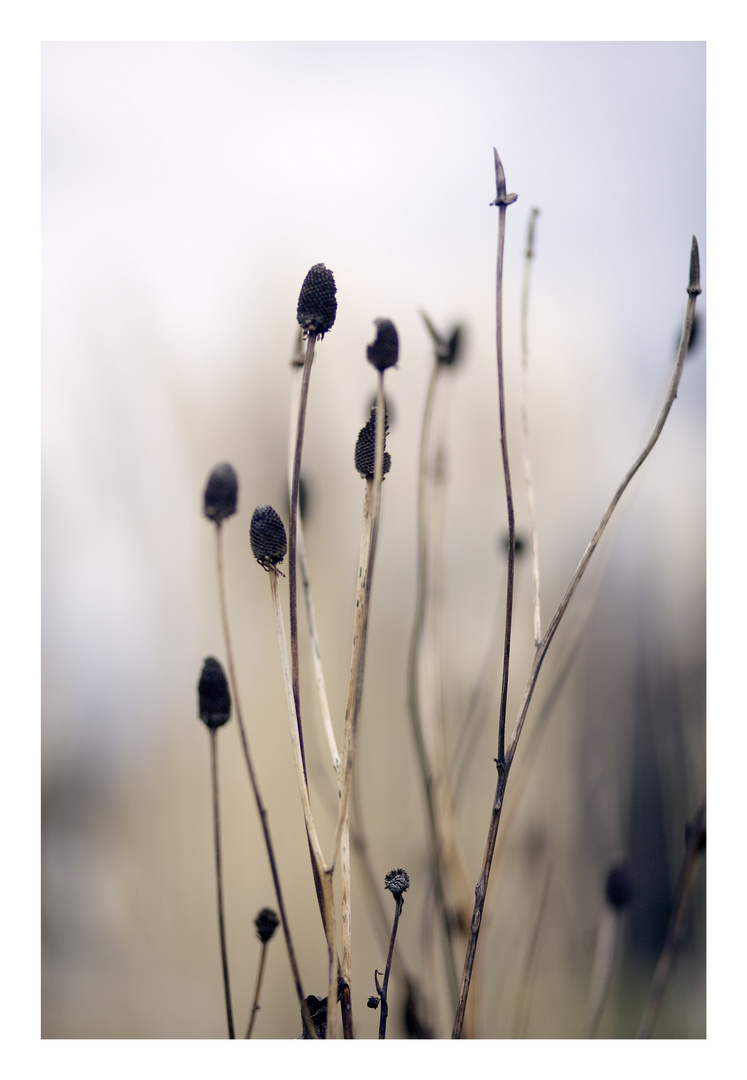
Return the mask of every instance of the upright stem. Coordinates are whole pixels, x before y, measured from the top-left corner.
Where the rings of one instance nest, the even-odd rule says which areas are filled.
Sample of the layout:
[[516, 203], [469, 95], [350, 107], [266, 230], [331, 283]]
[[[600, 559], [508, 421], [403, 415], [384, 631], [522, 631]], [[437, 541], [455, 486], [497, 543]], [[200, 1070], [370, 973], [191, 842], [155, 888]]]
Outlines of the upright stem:
[[540, 581], [538, 546], [534, 491], [529, 440], [528, 399], [528, 307], [531, 262], [534, 255], [534, 226], [539, 212], [535, 207], [531, 213], [528, 234], [522, 295], [521, 320], [522, 356], [521, 409], [521, 423], [525, 481], [529, 519], [534, 601], [534, 639], [536, 644], [541, 640]]
[[266, 957], [267, 942], [262, 942], [259, 965], [255, 989], [255, 993], [246, 1035], [247, 1040], [251, 1038], [256, 1017], [260, 1007], [259, 1001]]
[[300, 706], [300, 690], [297, 617], [297, 568], [296, 563], [298, 500], [301, 462], [310, 376], [317, 334], [310, 333], [307, 340], [300, 395], [294, 457], [291, 478], [288, 547], [288, 568], [290, 623], [290, 643], [292, 686], [298, 727], [301, 757], [305, 777], [306, 769]]
[[379, 1041], [385, 1039], [388, 1014], [388, 986], [392, 963], [394, 947], [400, 916], [403, 904], [403, 896], [395, 896], [395, 911], [382, 989], [380, 1005]]
[[311, 1033], [312, 1039], [316, 1037], [315, 1031], [304, 995], [287, 917], [279, 875], [269, 828], [267, 812], [262, 800], [249, 749], [238, 693], [229, 625], [222, 540], [222, 523], [217, 523], [216, 531], [217, 560], [221, 613], [231, 689], [236, 711], [243, 753], [260, 820], [275, 890], [277, 902], [295, 987], [302, 1014]]
[[218, 917], [225, 1000], [229, 1038], [234, 1040], [235, 1036], [229, 977], [224, 915], [221, 843], [217, 757], [216, 728], [210, 728], [210, 747], [211, 767], [215, 857]]

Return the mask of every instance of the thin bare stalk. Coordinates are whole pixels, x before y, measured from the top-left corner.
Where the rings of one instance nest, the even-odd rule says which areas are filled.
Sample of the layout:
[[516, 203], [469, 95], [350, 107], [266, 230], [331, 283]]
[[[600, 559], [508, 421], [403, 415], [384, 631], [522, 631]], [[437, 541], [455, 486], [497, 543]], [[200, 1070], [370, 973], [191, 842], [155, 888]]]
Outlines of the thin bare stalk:
[[277, 584], [278, 573], [272, 566], [268, 571], [285, 689], [290, 722], [291, 740], [309, 847], [328, 951], [329, 973], [328, 1011], [327, 1039], [335, 1039], [337, 988], [336, 926], [332, 885], [334, 866], [328, 867], [324, 859], [313, 816], [302, 754], [300, 723], [295, 707], [294, 690], [289, 661], [287, 643]]
[[384, 1040], [386, 1036], [386, 1030], [388, 1015], [388, 986], [398, 925], [403, 905], [403, 896], [395, 896], [395, 910], [384, 977], [381, 992], [380, 1011], [379, 1040]]
[[534, 232], [536, 219], [539, 213], [538, 208], [533, 208], [529, 222], [521, 308], [522, 369], [521, 394], [521, 428], [525, 481], [528, 509], [533, 582], [534, 614], [534, 639], [536, 645], [541, 639], [540, 587], [539, 561], [534, 489], [529, 439], [528, 398], [528, 306], [531, 262], [534, 256]]
[[298, 501], [301, 463], [310, 377], [317, 335], [313, 332], [308, 334], [299, 399], [299, 406], [291, 474], [288, 545], [288, 563], [290, 638], [292, 690], [298, 727], [298, 734], [304, 777], [306, 776], [306, 770], [300, 704], [300, 690], [297, 617], [297, 548], [298, 526]]
[[259, 816], [271, 871], [280, 916], [295, 987], [301, 1010], [313, 1037], [316, 1037], [303, 990], [287, 917], [279, 875], [269, 828], [267, 811], [262, 800], [249, 749], [238, 693], [238, 688], [235, 671], [228, 614], [222, 539], [222, 524], [216, 523], [217, 562], [221, 613], [231, 689], [236, 712], [242, 749]]
[[262, 942], [259, 964], [255, 988], [255, 992], [246, 1035], [246, 1039], [251, 1039], [257, 1014], [260, 1008], [259, 1002], [266, 958], [267, 942]]
[[650, 1037], [657, 1018], [668, 976], [683, 931], [689, 900], [696, 878], [705, 844], [706, 810], [704, 802], [701, 806], [694, 821], [690, 827], [689, 836], [676, 890], [675, 901], [664, 944], [655, 971], [646, 1007], [638, 1029], [636, 1037], [641, 1039]]
[[595, 1037], [608, 994], [611, 979], [620, 919], [617, 911], [605, 909], [598, 929], [589, 995], [584, 1037], [590, 1039]]
[[445, 884], [444, 845], [436, 803], [436, 784], [425, 739], [420, 688], [421, 657], [426, 618], [429, 571], [428, 522], [428, 486], [429, 453], [435, 397], [442, 365], [436, 362], [433, 366], [427, 387], [419, 454], [417, 525], [417, 568], [415, 617], [408, 652], [408, 709], [425, 793], [431, 850], [431, 858], [437, 905], [443, 931], [442, 935], [448, 987], [454, 1007], [457, 1001], [458, 979], [451, 943], [453, 922], [447, 902]]
[[217, 899], [221, 956], [226, 1010], [229, 1038], [234, 1040], [235, 1034], [231, 996], [226, 941], [223, 896], [223, 879], [222, 870], [218, 775], [217, 762], [217, 729], [210, 728], [210, 747], [214, 835]]

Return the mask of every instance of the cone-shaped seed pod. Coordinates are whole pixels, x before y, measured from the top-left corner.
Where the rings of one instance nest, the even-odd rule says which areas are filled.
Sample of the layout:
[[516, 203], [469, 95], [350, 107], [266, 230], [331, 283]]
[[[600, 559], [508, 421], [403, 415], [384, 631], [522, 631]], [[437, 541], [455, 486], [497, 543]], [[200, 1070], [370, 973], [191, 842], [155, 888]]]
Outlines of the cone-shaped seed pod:
[[262, 567], [267, 570], [274, 569], [284, 558], [287, 551], [287, 540], [285, 528], [281, 519], [277, 512], [270, 505], [260, 505], [255, 509], [251, 520], [250, 531], [250, 541], [253, 554]]
[[390, 319], [379, 318], [373, 321], [377, 331], [375, 341], [367, 346], [367, 358], [380, 372], [398, 363], [399, 343], [398, 335], [395, 325]]
[[214, 729], [223, 725], [229, 720], [231, 711], [231, 698], [227, 681], [221, 664], [214, 657], [207, 657], [204, 662], [198, 686], [199, 717], [209, 728]]
[[328, 270], [322, 262], [314, 265], [306, 275], [299, 296], [297, 308], [297, 321], [306, 334], [313, 333], [323, 337], [334, 325], [337, 310], [336, 287], [332, 271]]
[[609, 871], [605, 887], [605, 894], [607, 902], [612, 909], [619, 912], [630, 906], [633, 894], [632, 882], [626, 866], [616, 866]]
[[255, 925], [258, 937], [265, 944], [271, 939], [279, 923], [279, 919], [275, 911], [270, 908], [266, 907], [260, 910], [255, 920]]
[[[376, 406], [371, 408], [369, 420], [360, 431], [356, 442], [354, 458], [357, 471], [368, 480], [374, 479], [376, 434]], [[383, 475], [387, 474], [391, 466], [391, 455], [385, 450], [383, 458]], [[388, 418], [385, 414], [384, 436], [388, 433]]]
[[217, 465], [210, 474], [204, 491], [203, 504], [203, 512], [206, 517], [218, 524], [235, 513], [237, 508], [238, 492], [238, 478], [234, 469], [227, 461]]
[[399, 868], [388, 872], [385, 877], [385, 888], [391, 892], [396, 897], [400, 897], [410, 886], [409, 876], [406, 871]]

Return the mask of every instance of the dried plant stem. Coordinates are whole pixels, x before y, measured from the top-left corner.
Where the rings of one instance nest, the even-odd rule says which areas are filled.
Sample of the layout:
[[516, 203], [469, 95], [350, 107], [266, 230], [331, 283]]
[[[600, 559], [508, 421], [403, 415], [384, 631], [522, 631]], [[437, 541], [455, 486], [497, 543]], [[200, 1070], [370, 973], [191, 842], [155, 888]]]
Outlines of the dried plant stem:
[[458, 979], [452, 948], [452, 929], [454, 922], [447, 903], [445, 883], [444, 846], [437, 806], [436, 784], [426, 743], [422, 712], [420, 685], [421, 656], [426, 619], [429, 572], [428, 527], [428, 486], [429, 452], [435, 397], [442, 365], [434, 362], [427, 388], [419, 454], [417, 525], [417, 564], [416, 607], [408, 654], [408, 709], [425, 793], [431, 850], [431, 858], [437, 905], [443, 930], [444, 953], [448, 986], [455, 1008], [457, 1003]]
[[506, 606], [501, 694], [499, 710], [497, 755], [495, 760], [498, 775], [486, 845], [480, 875], [475, 891], [475, 901], [452, 1038], [461, 1038], [477, 944], [508, 772], [505, 750], [505, 732], [512, 620], [515, 547], [515, 525], [508, 451], [505, 411], [505, 395], [503, 371], [502, 326], [503, 259], [506, 208], [518, 198], [515, 194], [507, 194], [504, 170], [498, 154], [494, 148], [494, 158], [497, 194], [493, 204], [498, 206], [499, 218], [496, 278], [496, 351], [499, 399], [499, 427], [507, 512], [508, 534]]
[[296, 992], [302, 1013], [312, 1035], [316, 1037], [303, 990], [287, 917], [279, 875], [269, 828], [268, 815], [261, 796], [249, 749], [238, 693], [230, 631], [226, 590], [222, 538], [222, 524], [217, 522], [216, 531], [217, 561], [221, 614], [231, 690], [236, 711], [242, 749], [261, 824], [285, 940]]
[[223, 897], [223, 879], [222, 870], [218, 775], [217, 762], [217, 729], [213, 728], [210, 731], [210, 745], [214, 838], [217, 899], [220, 945], [226, 1010], [229, 1038], [234, 1040], [235, 1034], [231, 996], [226, 940]]
[[255, 992], [245, 1039], [251, 1039], [257, 1014], [260, 1008], [259, 1001], [266, 957], [267, 942], [262, 942], [261, 947], [260, 958], [255, 988]]
[[682, 933], [690, 896], [695, 882], [705, 844], [706, 810], [704, 802], [701, 806], [691, 827], [676, 891], [675, 901], [664, 944], [655, 971], [646, 1007], [637, 1032], [636, 1038], [649, 1038], [657, 1018], [666, 983]]
[[521, 422], [522, 446], [529, 522], [533, 583], [534, 613], [534, 639], [536, 645], [541, 639], [540, 584], [539, 562], [534, 489], [529, 441], [528, 396], [528, 308], [531, 261], [534, 255], [534, 229], [539, 210], [533, 207], [529, 223], [522, 294], [521, 319], [522, 363], [521, 400]]
[[[309, 571], [304, 538], [302, 516], [299, 511], [297, 518], [297, 555], [303, 590], [311, 648], [321, 714], [326, 737], [335, 773], [339, 771], [340, 759], [333, 728], [325, 681]], [[289, 452], [289, 504], [292, 499], [293, 467], [297, 437], [297, 425], [299, 410], [303, 367], [295, 363], [292, 368]]]
[[611, 979], [620, 919], [619, 913], [606, 907], [599, 925], [589, 995], [584, 1037], [590, 1039], [595, 1037], [607, 997]]
[[301, 462], [311, 368], [313, 362], [316, 339], [316, 333], [309, 332], [302, 374], [291, 474], [288, 545], [288, 567], [291, 669], [292, 689], [304, 777], [306, 776], [306, 768], [301, 718], [297, 614], [297, 549], [298, 527], [298, 504]]
[[337, 985], [336, 927], [332, 881], [334, 866], [328, 867], [325, 863], [313, 816], [302, 754], [300, 722], [295, 706], [294, 689], [289, 660], [287, 642], [277, 584], [278, 572], [271, 567], [268, 572], [270, 583], [283, 676], [290, 722], [291, 741], [308, 842], [327, 945], [329, 965], [329, 979], [327, 1039], [335, 1039]]
[[403, 905], [403, 897], [400, 895], [395, 897], [395, 910], [384, 977], [380, 998], [380, 1021], [378, 1038], [383, 1041], [386, 1037], [386, 1030], [388, 1015], [388, 985], [392, 964], [395, 942], [399, 920]]
[[[453, 1031], [453, 1038], [460, 1037], [471, 975], [485, 900], [488, 881], [509, 771], [514, 758], [518, 741], [521, 735], [541, 667], [553, 637], [587, 566], [616, 507], [632, 479], [653, 449], [661, 433], [676, 396], [689, 343], [695, 311], [695, 301], [701, 291], [697, 240], [693, 236], [691, 251], [688, 296], [673, 377], [661, 411], [649, 439], [616, 491], [581, 559], [566, 592], [545, 633], [537, 647], [517, 720], [504, 758], [496, 760], [498, 775], [482, 868], [476, 891], [476, 899], [460, 994], [460, 999]], [[514, 548], [510, 542], [509, 557]]]

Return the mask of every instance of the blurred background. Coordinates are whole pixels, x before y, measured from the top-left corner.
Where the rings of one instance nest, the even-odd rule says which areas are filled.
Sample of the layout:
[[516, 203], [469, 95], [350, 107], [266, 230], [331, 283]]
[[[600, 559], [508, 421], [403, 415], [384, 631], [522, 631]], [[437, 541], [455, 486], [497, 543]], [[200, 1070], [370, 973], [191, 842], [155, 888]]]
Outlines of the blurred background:
[[[438, 1038], [449, 1036], [452, 1019], [429, 883], [425, 807], [407, 711], [407, 649], [415, 611], [417, 458], [432, 351], [420, 310], [442, 330], [464, 326], [461, 360], [440, 382], [436, 414], [443, 445], [443, 600], [440, 667], [447, 740], [453, 752], [459, 837], [470, 892], [477, 881], [492, 800], [505, 576], [505, 510], [498, 437], [494, 310], [496, 229], [493, 146], [519, 199], [506, 213], [504, 330], [509, 435], [519, 535], [529, 538], [520, 444], [521, 289], [529, 214], [538, 207], [529, 314], [529, 409], [545, 627], [617, 485], [647, 439], [668, 387], [685, 304], [691, 236], [699, 238], [703, 288], [697, 335], [662, 439], [621, 503], [549, 653], [507, 791], [503, 846], [489, 886], [476, 985], [478, 1037], [581, 1038], [610, 869], [624, 862], [634, 890], [619, 929], [610, 993], [597, 1033], [610, 1039], [634, 1036], [667, 926], [688, 824], [705, 796], [705, 46], [697, 43], [407, 43], [47, 43], [42, 48], [42, 1030], [43, 1038], [223, 1039], [225, 1028], [215, 906], [208, 734], [197, 718], [196, 684], [205, 656], [224, 658], [212, 526], [201, 514], [203, 486], [213, 465], [228, 459], [239, 473], [239, 513], [224, 527], [232, 625], [243, 711], [276, 848], [306, 993], [326, 994], [326, 959], [295, 782], [268, 582], [249, 552], [248, 525], [256, 504], [272, 503], [288, 523], [285, 487], [290, 371], [298, 294], [308, 268], [322, 261], [336, 274], [339, 315], [314, 360], [305, 446], [306, 536], [330, 703], [339, 733], [346, 692], [364, 482], [353, 469], [353, 447], [377, 383], [364, 355], [379, 315], [394, 319], [400, 334], [400, 365], [387, 374], [391, 429], [374, 584], [357, 782], [363, 825], [388, 918], [394, 912], [383, 874], [401, 865], [411, 876], [396, 946], [422, 989], [419, 1017]], [[252, 920], [275, 897], [234, 720], [219, 735], [228, 939], [238, 1028], [249, 1013], [259, 953]], [[705, 1037], [705, 885], [701, 874], [655, 1034], [673, 1039]], [[358, 1035], [375, 1039], [379, 1016], [364, 1007], [387, 955], [368, 884], [353, 864], [353, 1005]], [[281, 935], [272, 941], [255, 1038], [296, 1038], [301, 1024]], [[302, 697], [314, 805], [328, 837], [336, 799], [306, 651], [302, 659]], [[532, 656], [531, 571], [525, 552], [517, 564], [509, 726], [517, 714]], [[407, 1036], [404, 987], [393, 978], [389, 1037]]]

